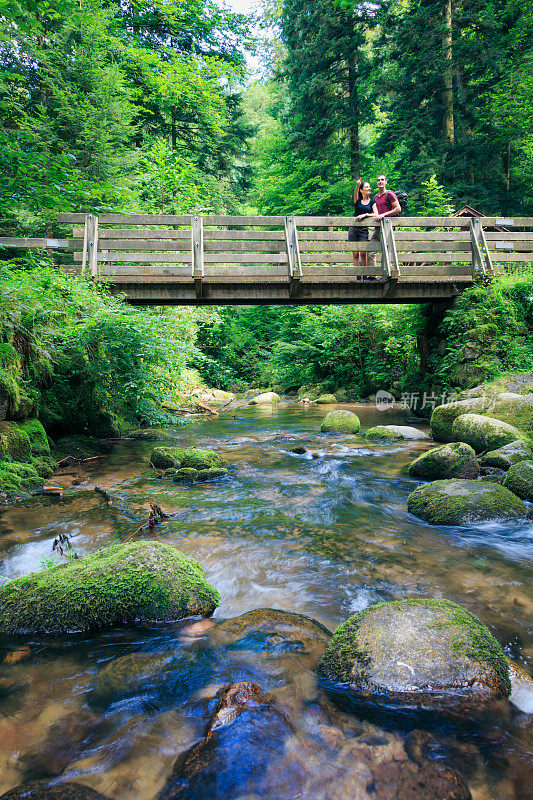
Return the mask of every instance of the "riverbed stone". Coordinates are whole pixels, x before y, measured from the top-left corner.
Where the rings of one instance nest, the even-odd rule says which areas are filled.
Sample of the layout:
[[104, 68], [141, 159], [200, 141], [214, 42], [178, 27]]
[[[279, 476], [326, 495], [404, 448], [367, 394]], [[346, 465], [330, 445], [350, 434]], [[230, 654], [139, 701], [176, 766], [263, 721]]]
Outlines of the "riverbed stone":
[[532, 449], [522, 441], [515, 441], [494, 450], [488, 452], [478, 460], [480, 467], [495, 467], [506, 471], [514, 464], [529, 459], [532, 454]]
[[439, 525], [461, 525], [483, 521], [525, 519], [528, 515], [527, 507], [517, 496], [501, 485], [477, 481], [460, 479], [438, 480], [420, 486], [408, 496], [407, 502], [408, 512], [432, 524]]
[[481, 621], [460, 606], [450, 601], [430, 598], [413, 598], [374, 605], [351, 617], [337, 628], [318, 667], [319, 674], [332, 683], [335, 691], [352, 699], [377, 702], [415, 709], [426, 709], [471, 715], [510, 694], [509, 669], [500, 645]]
[[69, 782], [54, 786], [47, 786], [45, 782], [38, 782], [36, 783], [25, 783], [8, 791], [0, 797], [0, 800], [109, 800], [106, 796], [92, 789], [81, 784]]
[[465, 393], [461, 394], [462, 399], [438, 406], [433, 411], [431, 417], [431, 428], [432, 436], [436, 441], [445, 442], [453, 441], [452, 426], [455, 419], [463, 414], [470, 413], [480, 414], [506, 423], [514, 426], [531, 437], [533, 437], [533, 394], [519, 394], [511, 392], [504, 392], [497, 394], [483, 392], [480, 386], [481, 396], [464, 398]]
[[452, 434], [455, 441], [462, 441], [470, 445], [478, 452], [493, 450], [516, 441], [520, 441], [530, 444], [529, 438], [515, 427], [504, 422], [479, 414], [462, 414], [454, 420], [452, 427]]
[[522, 461], [511, 466], [503, 483], [505, 487], [519, 497], [525, 500], [533, 501], [533, 461]]
[[145, 620], [175, 620], [194, 615], [210, 616], [219, 603], [219, 594], [206, 580], [201, 566], [168, 544], [155, 541], [145, 541], [111, 546], [67, 563], [19, 578], [0, 588], [0, 635], [27, 633], [61, 633], [93, 630]]
[[153, 466], [159, 469], [180, 468], [191, 468], [197, 470], [202, 470], [214, 468], [225, 467], [227, 463], [226, 460], [212, 449], [191, 448], [167, 447], [162, 446], [154, 448], [151, 454], [151, 462]]
[[297, 613], [268, 608], [260, 608], [219, 623], [209, 632], [210, 639], [219, 646], [229, 646], [233, 649], [242, 644], [243, 650], [248, 642], [250, 649], [258, 650], [262, 649], [279, 652], [302, 652], [325, 647], [332, 634], [325, 626], [313, 619]]
[[429, 439], [428, 434], [416, 428], [408, 426], [389, 425], [373, 426], [364, 433], [365, 437], [369, 439], [384, 440], [403, 440], [412, 441]]
[[[191, 483], [195, 482], [199, 473], [198, 470], [190, 467], [183, 467], [185, 468], [176, 469], [172, 470], [172, 478], [173, 482], [178, 483]], [[166, 477], [167, 472], [166, 470], [165, 475]]]
[[441, 478], [477, 478], [479, 474], [479, 467], [474, 449], [465, 443], [460, 442], [441, 445], [430, 450], [416, 458], [408, 467], [408, 471], [411, 476], [429, 480], [433, 480]]
[[320, 405], [332, 404], [336, 404], [338, 402], [336, 397], [332, 394], [322, 394], [316, 399], [316, 403]]
[[481, 397], [455, 401], [438, 406], [433, 410], [430, 418], [431, 434], [432, 438], [436, 441], [446, 443], [455, 441], [452, 431], [452, 427], [456, 418], [467, 413], [485, 413], [490, 404], [489, 398]]
[[248, 405], [262, 405], [275, 404], [279, 403], [281, 399], [280, 395], [274, 392], [266, 392], [256, 396], [248, 401]]
[[339, 409], [330, 412], [326, 415], [321, 424], [320, 431], [326, 432], [358, 433], [360, 429], [360, 421], [357, 415], [349, 410]]
[[197, 481], [202, 482], [210, 481], [220, 477], [224, 477], [228, 475], [228, 470], [224, 468], [212, 468], [210, 469], [199, 470], [197, 476]]

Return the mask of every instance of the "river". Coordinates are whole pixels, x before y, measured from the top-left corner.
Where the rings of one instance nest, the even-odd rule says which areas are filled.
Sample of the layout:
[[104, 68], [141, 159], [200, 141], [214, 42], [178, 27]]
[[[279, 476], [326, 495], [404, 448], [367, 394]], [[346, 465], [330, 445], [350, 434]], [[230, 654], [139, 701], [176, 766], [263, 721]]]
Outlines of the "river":
[[[167, 430], [169, 444], [215, 448], [230, 462], [230, 475], [211, 483], [183, 485], [156, 477], [148, 462], [154, 442], [126, 440], [114, 444], [106, 457], [84, 464], [85, 477], [58, 497], [38, 496], [0, 510], [0, 574], [10, 579], [37, 570], [51, 555], [51, 542], [60, 533], [67, 533], [79, 556], [109, 544], [117, 535], [124, 538], [146, 520], [150, 504], [155, 502], [174, 517], [157, 527], [154, 535], [199, 561], [222, 598], [214, 620], [228, 619], [257, 608], [269, 607], [304, 614], [333, 629], [351, 614], [373, 603], [416, 595], [447, 598], [461, 604], [488, 625], [509, 656], [522, 665], [533, 664], [532, 598], [530, 588], [533, 526], [496, 524], [451, 528], [430, 526], [407, 514], [406, 497], [420, 483], [407, 476], [406, 465], [430, 445], [427, 441], [375, 444], [361, 437], [321, 434], [318, 429], [326, 407], [282, 404], [278, 407], [240, 407], [214, 418]], [[233, 650], [181, 634], [184, 622], [123, 628], [95, 634], [47, 638], [28, 637], [0, 643], [0, 657], [11, 648], [29, 646], [32, 658], [11, 667], [0, 666], [0, 794], [28, 779], [69, 780], [88, 785], [114, 800], [156, 800], [178, 754], [201, 737], [218, 687], [239, 680], [254, 680], [266, 690], [294, 693], [302, 703], [290, 707], [295, 726], [317, 699], [313, 671], [289, 652], [274, 669], [251, 647], [237, 659]], [[429, 729], [428, 759], [457, 769], [467, 780], [474, 800], [526, 800], [533, 785], [531, 717], [510, 707], [474, 731], [434, 720], [429, 723], [375, 717], [368, 719], [340, 715], [337, 723], [364, 725], [402, 744], [415, 731]], [[90, 699], [98, 671], [114, 659], [131, 653], [179, 655], [184, 678], [177, 686], [165, 678], [167, 692], [149, 680], [128, 696], [101, 708]], [[371, 405], [345, 405], [360, 416], [363, 430], [375, 424], [406, 424], [403, 412], [381, 412]], [[262, 800], [314, 797], [341, 798], [343, 794], [277, 787], [262, 794]], [[306, 760], [306, 786], [311, 787], [325, 763]], [[260, 748], [278, 758], [276, 744], [266, 726]], [[318, 453], [318, 459], [290, 452], [300, 444]], [[240, 795], [229, 789], [216, 797], [257, 797], [243, 789]], [[94, 491], [94, 485], [108, 491], [111, 501]], [[206, 784], [206, 799], [215, 796]]]

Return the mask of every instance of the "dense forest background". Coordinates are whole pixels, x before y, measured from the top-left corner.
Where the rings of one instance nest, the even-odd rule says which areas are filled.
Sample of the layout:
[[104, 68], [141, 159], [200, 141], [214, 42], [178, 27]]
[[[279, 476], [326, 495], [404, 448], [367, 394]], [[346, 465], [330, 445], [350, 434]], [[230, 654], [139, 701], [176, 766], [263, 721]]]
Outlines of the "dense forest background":
[[[259, 0], [253, 19], [212, 0], [0, 0], [0, 235], [65, 234], [55, 220], [57, 211], [236, 212], [290, 214], [352, 213], [353, 180], [360, 175], [374, 184], [377, 173], [387, 172], [390, 187], [408, 190], [411, 213], [449, 213], [467, 203], [488, 214], [533, 215], [533, 132], [530, 122], [533, 93], [532, 9], [520, 0], [391, 0], [357, 4], [350, 0]], [[399, 393], [414, 389], [467, 388], [507, 370], [533, 367], [531, 269], [526, 268], [463, 294], [455, 307], [265, 307], [205, 309], [135, 309], [81, 278], [61, 274], [51, 256], [5, 249], [0, 256], [0, 409], [33, 408], [53, 434], [75, 429], [112, 434], [135, 422], [158, 423], [169, 419], [160, 401], [181, 396], [194, 379], [224, 388], [273, 387], [286, 391], [313, 384], [357, 400], [383, 388]]]

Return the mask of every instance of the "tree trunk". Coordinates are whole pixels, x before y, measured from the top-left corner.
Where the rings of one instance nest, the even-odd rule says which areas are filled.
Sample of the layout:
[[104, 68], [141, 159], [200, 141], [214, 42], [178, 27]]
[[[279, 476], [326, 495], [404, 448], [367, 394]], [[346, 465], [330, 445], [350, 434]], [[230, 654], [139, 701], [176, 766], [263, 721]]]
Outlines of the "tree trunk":
[[177, 136], [176, 125], [175, 110], [176, 109], [172, 108], [171, 115], [171, 138], [172, 150], [176, 150], [177, 144]]
[[453, 59], [452, 26], [452, 0], [444, 0], [444, 15], [445, 27], [442, 40], [444, 63], [443, 83], [444, 87], [442, 96], [443, 102], [443, 127], [444, 139], [449, 146], [453, 146], [455, 140], [453, 106]]
[[506, 191], [509, 192], [510, 190], [510, 181], [511, 159], [511, 142], [509, 141], [505, 152], [503, 157], [505, 176]]
[[360, 178], [359, 127], [359, 102], [357, 86], [357, 73], [355, 64], [355, 60], [350, 60], [348, 70], [348, 92], [350, 113], [349, 136], [350, 165], [352, 178]]

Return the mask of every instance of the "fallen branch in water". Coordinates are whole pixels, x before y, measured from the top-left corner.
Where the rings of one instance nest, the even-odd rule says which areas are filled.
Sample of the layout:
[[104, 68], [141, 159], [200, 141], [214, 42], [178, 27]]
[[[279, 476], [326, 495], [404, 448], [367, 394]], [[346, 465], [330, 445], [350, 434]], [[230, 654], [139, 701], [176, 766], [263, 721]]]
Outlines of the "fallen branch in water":
[[172, 516], [163, 511], [159, 505], [151, 504], [150, 507], [150, 513], [147, 521], [140, 526], [125, 539], [122, 543], [124, 544], [130, 541], [134, 536], [145, 528], [151, 530], [164, 519], [171, 519]]
[[196, 406], [201, 409], [206, 411], [212, 415], [213, 416], [219, 416], [218, 411], [216, 411], [206, 404], [199, 402], [201, 401], [196, 401]]

